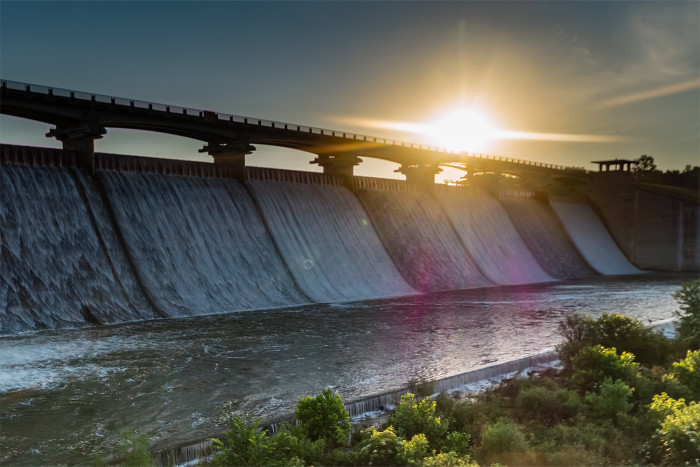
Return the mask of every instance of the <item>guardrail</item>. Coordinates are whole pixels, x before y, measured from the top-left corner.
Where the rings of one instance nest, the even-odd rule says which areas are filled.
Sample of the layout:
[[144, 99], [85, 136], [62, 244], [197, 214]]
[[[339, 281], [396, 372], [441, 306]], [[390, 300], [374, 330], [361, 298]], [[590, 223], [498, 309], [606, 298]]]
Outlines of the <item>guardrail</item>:
[[574, 168], [565, 166], [497, 156], [493, 155], [472, 153], [390, 139], [320, 128], [261, 119], [210, 111], [110, 96], [70, 90], [7, 80], [2, 80], [2, 88], [17, 91], [22, 91], [30, 94], [34, 93], [71, 99], [160, 112], [171, 114], [195, 117], [208, 121], [226, 122], [320, 135], [354, 140], [441, 153], [454, 154], [464, 158], [469, 158], [489, 160], [557, 170], [579, 170]]

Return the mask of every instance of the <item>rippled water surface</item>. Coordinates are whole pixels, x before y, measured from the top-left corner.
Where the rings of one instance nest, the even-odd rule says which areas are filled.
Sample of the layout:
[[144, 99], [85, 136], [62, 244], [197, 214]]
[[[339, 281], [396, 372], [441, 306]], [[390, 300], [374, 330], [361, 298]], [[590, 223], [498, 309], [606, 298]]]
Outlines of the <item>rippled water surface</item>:
[[511, 287], [495, 287], [366, 302], [305, 306], [291, 309], [244, 312], [225, 315], [134, 323], [96, 328], [44, 332], [0, 338], [0, 464], [25, 465], [86, 462], [94, 452], [108, 452], [120, 432], [129, 426], [149, 435], [157, 448], [205, 437], [219, 430], [215, 425], [218, 406], [230, 400], [236, 409], [269, 419], [291, 412], [298, 398], [331, 386], [349, 400], [395, 388], [413, 377], [439, 378], [464, 372], [478, 366], [528, 355], [558, 343], [557, 327], [564, 316], [579, 312], [596, 316], [604, 312], [621, 312], [646, 322], [669, 318], [677, 306], [670, 294], [698, 275], [647, 275], [628, 277], [606, 277], [569, 282]]

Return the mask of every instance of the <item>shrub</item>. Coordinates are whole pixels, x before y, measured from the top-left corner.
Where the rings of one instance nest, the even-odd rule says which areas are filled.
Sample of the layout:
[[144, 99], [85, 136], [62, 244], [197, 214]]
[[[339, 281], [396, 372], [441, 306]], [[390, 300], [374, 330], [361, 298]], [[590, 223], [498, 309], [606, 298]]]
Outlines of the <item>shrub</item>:
[[660, 441], [661, 447], [665, 454], [666, 462], [675, 465], [700, 465], [700, 404], [692, 402], [688, 405], [674, 404], [670, 414], [666, 416], [656, 434], [656, 438]]
[[617, 420], [619, 415], [627, 413], [632, 409], [633, 405], [629, 400], [634, 390], [620, 380], [613, 381], [611, 378], [606, 378], [600, 388], [600, 393], [586, 392], [585, 400], [591, 407], [594, 414], [600, 418], [613, 420]]
[[409, 439], [418, 434], [424, 434], [428, 440], [431, 446], [436, 447], [439, 445], [439, 440], [447, 433], [448, 427], [446, 420], [436, 416], [436, 402], [429, 398], [426, 398], [417, 403], [414, 394], [409, 393], [401, 396], [401, 402], [394, 412], [390, 417], [388, 421], [395, 429], [397, 434], [405, 439]]
[[687, 352], [686, 358], [678, 362], [673, 363], [668, 377], [684, 385], [690, 390], [693, 400], [700, 401], [700, 350], [692, 351]]
[[214, 448], [218, 451], [212, 460], [213, 465], [232, 466], [264, 466], [270, 463], [274, 449], [270, 439], [267, 435], [267, 430], [260, 430], [260, 418], [253, 420], [250, 414], [246, 419], [237, 414], [233, 416], [225, 415], [224, 420], [230, 431], [224, 431], [224, 440], [212, 439]]
[[529, 445], [519, 426], [509, 421], [499, 421], [494, 424], [487, 426], [482, 434], [482, 441], [478, 453], [479, 458], [485, 463], [489, 463], [497, 462], [506, 464], [522, 464], [522, 460], [529, 448]]
[[634, 362], [634, 355], [624, 352], [619, 356], [615, 347], [609, 349], [598, 345], [583, 347], [571, 360], [572, 374], [570, 378], [570, 384], [582, 393], [597, 390], [606, 378], [619, 379], [633, 387], [639, 378], [639, 365]]
[[418, 466], [422, 464], [422, 460], [430, 454], [429, 444], [427, 439], [423, 433], [414, 436], [408, 441], [401, 441], [398, 450], [398, 459], [402, 465], [414, 466]]
[[436, 386], [436, 382], [432, 380], [429, 380], [423, 377], [417, 379], [413, 379], [409, 380], [408, 384], [408, 388], [409, 392], [414, 394], [421, 398], [424, 398], [432, 395], [435, 391]]
[[448, 452], [444, 453], [442, 452], [423, 459], [422, 467], [478, 467], [476, 463], [471, 463], [469, 456], [461, 456], [454, 452]]
[[399, 465], [399, 461], [397, 458], [400, 442], [399, 438], [391, 426], [383, 431], [377, 431], [374, 426], [363, 431], [362, 441], [358, 445], [356, 452], [355, 465], [361, 465], [388, 466]]
[[667, 363], [673, 347], [672, 343], [660, 333], [652, 329], [645, 327], [641, 321], [619, 314], [613, 314], [603, 313], [597, 320], [584, 316], [578, 315], [568, 316], [559, 326], [559, 332], [565, 340], [557, 348], [561, 359], [564, 364], [565, 370], [570, 371], [570, 360], [586, 346], [599, 345], [608, 348], [614, 347], [621, 352], [628, 352], [634, 354], [637, 362], [650, 366]]
[[136, 467], [149, 466], [153, 465], [153, 457], [150, 452], [149, 447], [150, 442], [148, 436], [144, 434], [136, 436], [134, 429], [130, 428], [121, 433], [119, 442], [114, 448], [114, 456], [119, 459], [120, 465], [127, 467]]
[[676, 292], [673, 296], [679, 304], [680, 310], [673, 313], [677, 320], [677, 329], [679, 338], [687, 343], [691, 349], [700, 349], [700, 278], [698, 280], [688, 283], [682, 285], [680, 290]]
[[301, 398], [296, 405], [295, 416], [298, 421], [303, 432], [310, 440], [315, 441], [319, 439], [324, 439], [331, 444], [338, 443], [342, 444], [347, 442], [350, 430], [349, 414], [345, 408], [341, 396], [333, 393], [330, 389], [325, 389], [316, 397], [308, 396]]
[[441, 452], [453, 452], [459, 456], [463, 456], [471, 454], [471, 448], [470, 443], [471, 437], [469, 434], [458, 432], [454, 432], [447, 434], [445, 442], [441, 448]]
[[521, 420], [527, 420], [533, 418], [547, 422], [555, 422], [565, 420], [574, 417], [578, 412], [581, 406], [581, 400], [576, 392], [568, 389], [551, 389], [540, 386], [531, 387], [523, 389], [518, 395], [515, 402], [515, 410]]
[[278, 464], [287, 466], [295, 464], [304, 465], [308, 465], [319, 463], [323, 460], [326, 450], [326, 443], [325, 439], [319, 439], [313, 442], [303, 434], [300, 427], [293, 427], [287, 429], [283, 429], [271, 437], [270, 442], [270, 446], [274, 453], [274, 457]]

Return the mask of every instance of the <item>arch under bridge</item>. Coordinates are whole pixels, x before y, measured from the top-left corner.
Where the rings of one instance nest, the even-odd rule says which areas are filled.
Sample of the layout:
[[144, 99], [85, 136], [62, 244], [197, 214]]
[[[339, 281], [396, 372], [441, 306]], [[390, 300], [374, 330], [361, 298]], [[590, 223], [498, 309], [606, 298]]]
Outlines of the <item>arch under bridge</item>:
[[489, 172], [552, 180], [562, 178], [582, 181], [587, 179], [587, 172], [581, 169], [509, 158], [460, 152], [424, 145], [333, 130], [227, 114], [213, 111], [188, 108], [50, 87], [6, 80], [1, 80], [0, 113], [43, 122], [55, 126], [45, 135], [62, 141], [64, 149], [76, 150], [81, 154], [80, 165], [92, 173], [95, 167], [95, 141], [103, 137], [109, 128], [144, 130], [169, 134], [200, 140], [205, 143], [201, 151], [213, 156], [214, 163], [230, 165], [236, 175], [243, 176], [246, 156], [255, 150], [254, 143], [294, 149], [311, 153], [317, 156], [312, 162], [321, 165], [326, 173], [340, 176], [347, 180], [353, 176], [353, 167], [361, 163], [361, 157], [376, 158], [400, 164], [399, 172], [403, 173], [408, 181], [424, 186], [434, 184], [434, 175], [441, 171], [441, 166], [455, 167], [470, 173]]

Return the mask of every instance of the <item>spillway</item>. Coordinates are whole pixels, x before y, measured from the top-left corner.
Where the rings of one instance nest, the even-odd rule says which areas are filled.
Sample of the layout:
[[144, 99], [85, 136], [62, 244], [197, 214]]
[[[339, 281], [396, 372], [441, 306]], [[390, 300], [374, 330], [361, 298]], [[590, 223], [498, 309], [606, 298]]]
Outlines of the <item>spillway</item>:
[[2, 163], [0, 173], [0, 278], [0, 334], [11, 334], [26, 331], [92, 325], [153, 318], [153, 314], [135, 283], [128, 265], [119, 254], [109, 257], [105, 253], [107, 248], [114, 249], [113, 238], [101, 236], [96, 229], [101, 214], [92, 212], [83, 201], [79, 174], [75, 174], [71, 168], [60, 166], [35, 166], [20, 164]]
[[511, 193], [500, 197], [499, 200], [507, 212], [525, 242], [545, 271], [557, 279], [568, 280], [591, 276], [597, 274], [585, 262], [572, 243], [552, 208], [545, 202], [541, 202], [531, 198], [528, 193], [518, 197], [516, 193]]
[[579, 250], [588, 263], [601, 274], [610, 275], [635, 274], [642, 272], [631, 264], [622, 253], [599, 218], [590, 206], [581, 202], [575, 202], [565, 199], [553, 199], [550, 203]]
[[389, 297], [417, 293], [404, 280], [385, 251], [367, 215], [358, 201], [351, 192], [329, 177], [324, 177], [320, 174], [302, 175], [307, 178], [316, 175], [312, 183], [297, 183], [291, 179], [265, 180], [266, 171], [260, 169], [257, 173], [249, 171], [251, 178], [248, 183], [265, 219], [268, 227], [297, 283], [311, 300], [317, 302], [331, 302]]
[[422, 292], [465, 289], [484, 286], [492, 284], [482, 273], [476, 263], [465, 250], [450, 223], [435, 199], [408, 186], [405, 182], [396, 180], [385, 180], [355, 177], [356, 193], [366, 210], [389, 255], [408, 282], [416, 289]]
[[554, 281], [552, 277], [544, 271], [528, 248], [504, 209], [497, 200], [476, 190], [465, 187], [437, 186], [435, 195], [454, 226], [467, 250], [490, 280], [497, 284], [521, 284]]
[[124, 240], [126, 248], [135, 263], [140, 279], [156, 307], [167, 316], [199, 315], [300, 304], [307, 302], [296, 286], [276, 252], [271, 240], [246, 190], [236, 180], [210, 177], [108, 170], [100, 170], [97, 175], [104, 186], [109, 203]]

